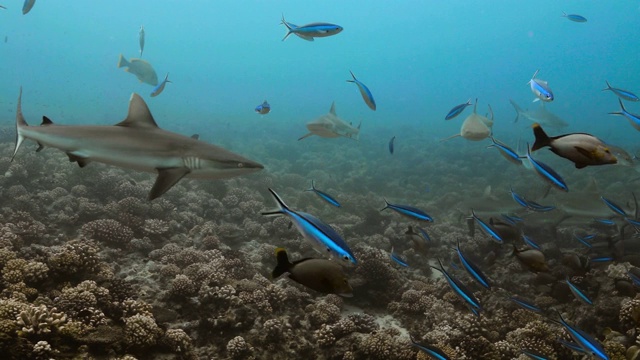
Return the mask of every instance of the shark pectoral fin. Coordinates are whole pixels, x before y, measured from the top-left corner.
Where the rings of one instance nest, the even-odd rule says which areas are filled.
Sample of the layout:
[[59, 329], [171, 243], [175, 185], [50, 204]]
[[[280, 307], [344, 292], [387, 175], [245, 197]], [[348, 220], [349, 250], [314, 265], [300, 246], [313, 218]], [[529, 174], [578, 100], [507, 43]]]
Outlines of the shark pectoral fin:
[[439, 142], [442, 142], [447, 141], [454, 138], [462, 136], [460, 134], [456, 134], [451, 136], [440, 140]]
[[82, 168], [89, 164], [91, 161], [87, 158], [72, 154], [73, 153], [67, 153], [70, 162], [77, 162], [80, 168], [81, 167]]
[[40, 152], [41, 151], [45, 148], [44, 145], [43, 146], [40, 142], [36, 143], [38, 144], [38, 149], [37, 147], [36, 152]]
[[179, 168], [175, 168], [157, 169], [158, 173], [158, 176], [149, 194], [148, 199], [152, 200], [162, 195], [177, 183], [181, 179], [191, 171], [188, 167], [180, 167]]
[[307, 134], [299, 138], [298, 141], [306, 138], [310, 136], [314, 135], [314, 134], [310, 132], [310, 133]]

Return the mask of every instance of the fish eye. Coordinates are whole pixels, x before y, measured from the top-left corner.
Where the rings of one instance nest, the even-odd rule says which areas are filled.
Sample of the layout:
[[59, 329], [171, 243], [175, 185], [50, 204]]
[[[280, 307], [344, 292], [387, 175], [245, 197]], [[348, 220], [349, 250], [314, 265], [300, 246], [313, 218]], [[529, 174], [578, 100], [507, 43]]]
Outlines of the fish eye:
[[244, 166], [244, 164], [240, 162], [241, 163], [238, 163], [237, 167], [239, 168], [243, 168]]
[[328, 253], [329, 252], [332, 250], [329, 248], [326, 249]]
[[345, 260], [349, 260], [349, 257], [347, 256], [343, 256], [344, 261]]

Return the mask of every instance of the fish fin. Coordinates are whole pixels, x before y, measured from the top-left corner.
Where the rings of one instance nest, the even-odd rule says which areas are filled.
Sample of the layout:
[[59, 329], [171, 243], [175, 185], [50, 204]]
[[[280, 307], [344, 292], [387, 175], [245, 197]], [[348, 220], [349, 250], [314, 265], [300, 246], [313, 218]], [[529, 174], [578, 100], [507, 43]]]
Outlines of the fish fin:
[[532, 126], [535, 138], [535, 140], [533, 145], [531, 149], [531, 151], [535, 151], [541, 148], [546, 146], [550, 146], [551, 142], [552, 139], [548, 136], [539, 123], [534, 123]]
[[[590, 159], [594, 159], [593, 153], [583, 148], [578, 146], [574, 146], [574, 149], [584, 156]], [[580, 167], [578, 167], [578, 165], [576, 162], [576, 167], [580, 168], [581, 168], [587, 165], [583, 165]]]
[[118, 64], [117, 62], [117, 67], [119, 68], [127, 66], [127, 68], [130, 64], [124, 57], [121, 53], [119, 56]]
[[117, 126], [139, 128], [158, 128], [158, 127], [145, 101], [137, 93], [132, 93], [130, 100], [127, 118], [115, 125]]
[[331, 109], [330, 107], [329, 113], [335, 116], [338, 116], [336, 115], [335, 106], [335, 102], [336, 101], [332, 102]]
[[38, 149], [37, 147], [36, 152], [40, 152], [41, 151], [45, 148], [44, 145], [39, 142], [37, 143], [38, 145]]
[[13, 161], [18, 150], [25, 138], [22, 132], [23, 128], [28, 127], [28, 125], [23, 115], [21, 106], [22, 88], [20, 86], [19, 96], [17, 101], [16, 118], [16, 138], [15, 142], [14, 151], [10, 161]]
[[288, 207], [275, 191], [270, 188], [268, 188], [269, 191], [272, 195], [276, 201], [278, 208], [278, 209], [271, 211], [267, 212], [263, 212], [262, 215], [267, 216], [274, 216], [281, 215], [285, 214], [285, 211], [289, 211]]
[[540, 101], [540, 99], [536, 97], [532, 102], [534, 103]]
[[273, 279], [277, 278], [291, 269], [294, 264], [289, 261], [287, 253], [284, 248], [277, 248], [275, 251], [277, 261], [277, 265], [273, 270], [271, 275]]
[[454, 135], [453, 135], [449, 137], [442, 139], [439, 141], [442, 142], [447, 141], [454, 138], [462, 136], [460, 134], [456, 134]]
[[153, 200], [158, 197], [162, 195], [166, 192], [172, 187], [181, 179], [186, 175], [192, 171], [186, 167], [177, 167], [175, 168], [157, 169], [158, 173], [158, 176], [148, 196], [148, 200]]
[[606, 86], [607, 86], [606, 88], [601, 90], [602, 91], [611, 90], [612, 88], [610, 84], [609, 85], [608, 80], [605, 80]]
[[41, 126], [51, 125], [53, 124], [52, 120], [45, 116], [44, 115], [42, 121]]
[[84, 168], [86, 166], [91, 162], [88, 158], [77, 155], [71, 153], [67, 153], [70, 162], [77, 162], [80, 168]]
[[313, 43], [314, 39], [314, 38], [309, 36], [303, 35], [296, 32], [294, 32], [294, 36], [295, 35], [307, 41], [312, 41]]
[[513, 122], [516, 123], [518, 122], [521, 111], [522, 113], [522, 108], [518, 105], [511, 99], [510, 98], [510, 102], [514, 108], [516, 112], [516, 117]]
[[311, 133], [308, 133], [298, 139], [298, 141], [304, 139], [313, 135], [314, 135], [314, 134], [310, 132]]

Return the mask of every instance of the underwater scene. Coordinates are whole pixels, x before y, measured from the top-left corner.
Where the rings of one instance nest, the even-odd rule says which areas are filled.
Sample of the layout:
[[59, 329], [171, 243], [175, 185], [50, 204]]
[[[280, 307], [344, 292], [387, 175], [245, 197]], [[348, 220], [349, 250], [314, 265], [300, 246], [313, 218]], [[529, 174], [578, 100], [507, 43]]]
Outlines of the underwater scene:
[[0, 355], [1, 359], [324, 359], [331, 360], [518, 359], [640, 359], [640, 133], [640, 70], [637, 29], [640, 6], [637, 1], [402, 1], [398, 2], [326, 1], [66, 1], [0, 0], [0, 266]]

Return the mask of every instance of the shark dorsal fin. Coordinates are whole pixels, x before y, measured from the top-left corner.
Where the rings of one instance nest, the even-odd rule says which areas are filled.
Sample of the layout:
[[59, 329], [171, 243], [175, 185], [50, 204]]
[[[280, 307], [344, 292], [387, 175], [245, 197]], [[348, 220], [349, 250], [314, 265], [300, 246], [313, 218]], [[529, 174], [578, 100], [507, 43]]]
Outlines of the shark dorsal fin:
[[144, 100], [137, 94], [133, 93], [130, 99], [128, 113], [127, 117], [122, 121], [115, 126], [143, 128], [156, 128], [158, 127], [150, 112], [150, 111]]
[[332, 102], [332, 103], [329, 113], [335, 116], [338, 116], [336, 115], [335, 106], [335, 102]]
[[42, 121], [41, 126], [51, 125], [53, 124], [52, 120], [45, 116], [44, 115]]

